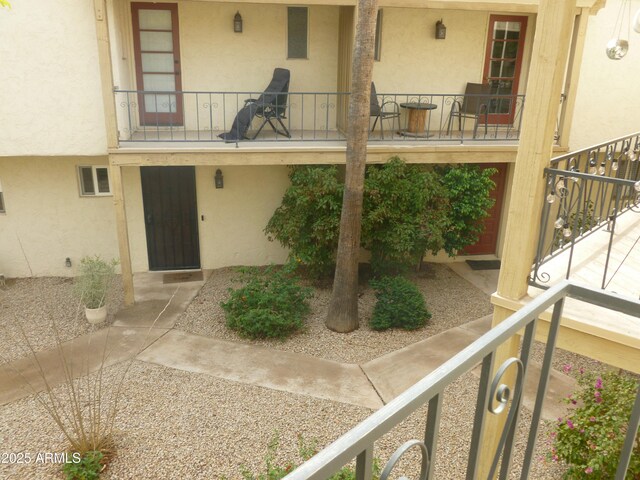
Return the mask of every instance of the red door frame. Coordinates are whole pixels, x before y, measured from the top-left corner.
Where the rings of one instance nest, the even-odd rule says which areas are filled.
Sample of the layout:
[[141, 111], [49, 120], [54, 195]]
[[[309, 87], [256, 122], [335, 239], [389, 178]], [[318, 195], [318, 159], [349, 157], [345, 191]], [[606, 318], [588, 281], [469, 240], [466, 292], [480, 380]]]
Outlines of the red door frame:
[[497, 244], [500, 228], [500, 222], [502, 211], [506, 181], [506, 176], [508, 164], [504, 163], [487, 163], [478, 165], [481, 169], [488, 168], [496, 168], [497, 172], [491, 178], [497, 186], [489, 194], [495, 201], [494, 205], [489, 211], [489, 216], [483, 222], [486, 229], [488, 219], [493, 228], [490, 234], [490, 242], [486, 241], [487, 237], [487, 233], [483, 232], [480, 236], [478, 242], [465, 248], [463, 254], [468, 255], [496, 254]]
[[[177, 4], [169, 3], [155, 3], [131, 2], [132, 15], [133, 35], [136, 77], [138, 90], [144, 90], [144, 81], [141, 58], [142, 50], [141, 51], [139, 20], [139, 10], [167, 10], [171, 11], [173, 44], [175, 87], [175, 91], [178, 92], [182, 91], [180, 64], [180, 52], [178, 22], [178, 8]], [[165, 112], [161, 113], [151, 112], [146, 112], [145, 107], [144, 94], [138, 93], [138, 100], [141, 125], [164, 125], [181, 126], [183, 123], [183, 96], [178, 93], [175, 94], [176, 100], [176, 112]], [[167, 30], [149, 30], [152, 31], [169, 31]], [[148, 72], [145, 74], [153, 74], [153, 72]], [[159, 53], [170, 53], [168, 52], [156, 52]], [[153, 52], [143, 52], [146, 53], [155, 53]]]
[[507, 22], [519, 22], [521, 25], [520, 36], [518, 40], [518, 47], [515, 60], [515, 68], [512, 86], [511, 108], [508, 114], [489, 114], [488, 118], [488, 122], [494, 124], [512, 124], [515, 114], [515, 107], [517, 100], [518, 89], [522, 64], [526, 34], [528, 17], [524, 16], [502, 15], [490, 15], [488, 37], [487, 37], [484, 67], [483, 75], [484, 83], [489, 83], [489, 78], [502, 78], [500, 77], [490, 77], [491, 57], [494, 38], [494, 31], [495, 23], [500, 21]]

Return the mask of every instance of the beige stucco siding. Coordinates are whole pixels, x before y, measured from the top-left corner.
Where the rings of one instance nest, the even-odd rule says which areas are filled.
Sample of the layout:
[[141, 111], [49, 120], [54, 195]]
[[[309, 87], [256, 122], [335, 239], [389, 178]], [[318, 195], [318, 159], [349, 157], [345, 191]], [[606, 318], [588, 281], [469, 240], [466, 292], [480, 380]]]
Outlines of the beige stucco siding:
[[106, 155], [106, 141], [93, 10], [93, 2], [73, 0], [30, 0], [12, 2], [12, 9], [3, 9], [0, 16], [0, 86], [0, 110], [3, 119], [0, 137], [0, 156], [39, 155]]
[[[622, 60], [614, 61], [607, 57], [605, 51], [606, 44], [613, 36], [614, 29], [622, 0], [608, 0], [605, 7], [589, 19], [585, 43], [585, 47], [570, 137], [570, 150], [580, 149], [640, 130], [640, 89], [638, 85], [638, 77], [640, 73], [640, 35], [631, 30], [629, 41], [630, 45], [629, 52]], [[628, 19], [625, 12], [625, 24], [622, 29], [622, 37], [627, 38], [627, 25]], [[630, 14], [634, 15], [637, 9], [635, 4]]]
[[[0, 174], [6, 206], [6, 213], [0, 215], [0, 273], [13, 277], [58, 275], [63, 276], [74, 275], [80, 259], [86, 255], [98, 254], [106, 258], [117, 258], [118, 254], [112, 196], [80, 197], [76, 166], [85, 165], [107, 164], [107, 157], [45, 158], [31, 158], [0, 158]], [[68, 269], [65, 265], [66, 256], [72, 260], [73, 267]]]

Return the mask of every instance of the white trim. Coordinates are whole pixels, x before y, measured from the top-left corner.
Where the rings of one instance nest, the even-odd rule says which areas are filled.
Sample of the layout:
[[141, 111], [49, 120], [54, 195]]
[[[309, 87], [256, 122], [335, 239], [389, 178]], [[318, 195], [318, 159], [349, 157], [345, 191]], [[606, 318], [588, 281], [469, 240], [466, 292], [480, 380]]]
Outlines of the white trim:
[[[111, 180], [109, 173], [109, 169], [108, 165], [78, 165], [76, 169], [77, 173], [79, 190], [80, 196], [84, 197], [112, 196], [113, 195], [112, 191]], [[83, 178], [81, 172], [82, 168], [91, 168], [94, 191], [94, 193], [85, 193], [83, 186]], [[109, 192], [99, 192], [99, 189], [97, 175], [97, 169], [105, 169], [107, 173], [107, 176], [109, 188]]]

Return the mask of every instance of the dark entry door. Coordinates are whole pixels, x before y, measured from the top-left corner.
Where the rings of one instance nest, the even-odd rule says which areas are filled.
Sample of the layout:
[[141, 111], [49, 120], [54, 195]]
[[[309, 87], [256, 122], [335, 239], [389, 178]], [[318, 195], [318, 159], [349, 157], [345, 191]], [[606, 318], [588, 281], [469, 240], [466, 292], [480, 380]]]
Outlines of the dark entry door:
[[195, 167], [188, 166], [184, 167], [141, 167], [141, 176], [149, 265], [150, 270], [194, 269], [200, 267], [197, 208], [195, 178]]
[[491, 198], [495, 200], [493, 207], [489, 210], [489, 216], [484, 219], [484, 230], [476, 244], [469, 246], [464, 249], [464, 253], [469, 255], [490, 254], [496, 253], [497, 241], [500, 228], [500, 221], [506, 178], [506, 164], [495, 163], [493, 164], [480, 164], [480, 168], [494, 168], [498, 170], [491, 178], [494, 182], [496, 186], [490, 193]]

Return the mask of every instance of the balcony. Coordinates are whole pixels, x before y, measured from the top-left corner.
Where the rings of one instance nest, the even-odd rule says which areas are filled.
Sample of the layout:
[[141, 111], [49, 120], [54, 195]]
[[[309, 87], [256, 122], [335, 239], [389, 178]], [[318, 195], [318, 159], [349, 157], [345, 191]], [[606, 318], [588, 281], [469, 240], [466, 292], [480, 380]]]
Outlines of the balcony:
[[[346, 146], [346, 116], [349, 94], [330, 92], [289, 92], [281, 105], [274, 105], [281, 113], [269, 124], [260, 114], [256, 115], [242, 138], [225, 139], [220, 136], [230, 130], [237, 115], [249, 101], [258, 99], [263, 92], [159, 91], [115, 90], [115, 99], [120, 138], [119, 142], [122, 149], [176, 147], [209, 148], [271, 146]], [[525, 95], [493, 95], [485, 96], [421, 93], [377, 94], [377, 102], [381, 109], [382, 118], [370, 117], [369, 144], [395, 146], [448, 145], [518, 145]], [[465, 115], [456, 115], [467, 101], [478, 105], [475, 110], [467, 110]]]

